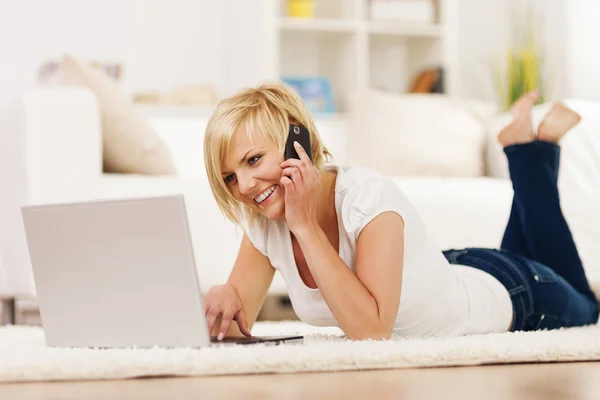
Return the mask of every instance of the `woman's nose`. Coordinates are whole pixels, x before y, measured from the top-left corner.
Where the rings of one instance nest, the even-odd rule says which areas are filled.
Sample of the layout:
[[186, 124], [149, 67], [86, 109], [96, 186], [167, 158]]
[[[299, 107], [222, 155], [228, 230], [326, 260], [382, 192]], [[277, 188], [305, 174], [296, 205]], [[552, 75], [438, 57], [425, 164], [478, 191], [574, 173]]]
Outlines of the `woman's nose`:
[[238, 176], [238, 183], [240, 191], [241, 194], [246, 196], [249, 195], [253, 194], [255, 190], [257, 185], [256, 181], [253, 177], [249, 176], [241, 176], [243, 177]]

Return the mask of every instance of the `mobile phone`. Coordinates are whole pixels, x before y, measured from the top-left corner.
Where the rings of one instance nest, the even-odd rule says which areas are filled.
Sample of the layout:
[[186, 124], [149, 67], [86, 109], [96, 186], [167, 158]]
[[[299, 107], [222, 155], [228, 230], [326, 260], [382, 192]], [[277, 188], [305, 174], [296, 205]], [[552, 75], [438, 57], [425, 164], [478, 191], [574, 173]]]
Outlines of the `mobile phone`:
[[292, 158], [300, 159], [300, 158], [294, 146], [294, 141], [297, 141], [303, 148], [312, 162], [312, 156], [310, 138], [309, 132], [307, 128], [302, 126], [290, 124], [289, 129], [288, 135], [285, 146], [284, 159], [286, 160]]

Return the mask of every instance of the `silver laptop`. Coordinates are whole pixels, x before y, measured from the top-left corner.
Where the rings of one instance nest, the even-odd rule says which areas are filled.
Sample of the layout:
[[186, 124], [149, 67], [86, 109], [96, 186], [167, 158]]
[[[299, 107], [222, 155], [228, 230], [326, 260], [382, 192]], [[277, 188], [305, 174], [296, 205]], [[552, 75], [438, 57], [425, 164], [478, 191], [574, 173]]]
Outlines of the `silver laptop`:
[[[157, 197], [26, 206], [21, 209], [35, 282], [42, 323], [47, 345], [55, 347], [89, 347], [112, 348], [135, 347], [203, 347], [216, 341], [209, 336], [191, 242], [183, 195]], [[226, 338], [223, 342], [244, 344], [263, 343], [302, 342], [302, 336], [276, 337]]]

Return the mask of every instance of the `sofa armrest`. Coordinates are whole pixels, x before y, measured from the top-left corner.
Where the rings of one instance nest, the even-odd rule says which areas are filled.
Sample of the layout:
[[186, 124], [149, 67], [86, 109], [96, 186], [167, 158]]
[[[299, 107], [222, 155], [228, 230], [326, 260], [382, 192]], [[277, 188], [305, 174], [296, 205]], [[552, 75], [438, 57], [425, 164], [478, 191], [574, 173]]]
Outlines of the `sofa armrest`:
[[21, 217], [20, 207], [27, 204], [49, 202], [70, 201], [95, 197], [99, 189], [102, 170], [102, 139], [98, 106], [91, 92], [81, 89], [40, 89], [31, 91], [0, 112], [0, 185], [3, 191], [0, 202], [0, 295], [33, 295], [34, 288], [26, 242]]
[[28, 201], [32, 203], [84, 199], [91, 197], [96, 197], [102, 173], [102, 140], [101, 123], [98, 103], [92, 92], [86, 89], [59, 88], [35, 90], [26, 95], [22, 103], [22, 116], [25, 151], [29, 193]]

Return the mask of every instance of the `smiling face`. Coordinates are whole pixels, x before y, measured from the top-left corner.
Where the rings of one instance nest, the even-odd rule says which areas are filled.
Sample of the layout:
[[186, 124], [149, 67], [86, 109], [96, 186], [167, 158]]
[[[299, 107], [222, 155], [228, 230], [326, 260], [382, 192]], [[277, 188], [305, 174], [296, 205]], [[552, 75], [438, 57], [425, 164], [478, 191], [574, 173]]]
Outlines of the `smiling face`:
[[282, 172], [280, 165], [284, 160], [283, 156], [275, 143], [259, 135], [249, 136], [244, 127], [240, 127], [233, 135], [228, 152], [221, 165], [222, 177], [235, 200], [247, 206], [270, 219], [277, 219], [283, 216], [285, 211], [284, 190], [280, 183]]
[[293, 89], [283, 82], [263, 83], [256, 88], [244, 89], [232, 96], [221, 100], [207, 125], [204, 136], [204, 161], [209, 184], [214, 197], [225, 217], [245, 229], [247, 224], [256, 222], [265, 217], [275, 219], [284, 216], [284, 197], [283, 188], [279, 186], [282, 170], [279, 165], [283, 162], [283, 151], [290, 123], [300, 124], [309, 130], [313, 163], [318, 170], [322, 169], [331, 156], [321, 139], [313, 119], [301, 98]]

